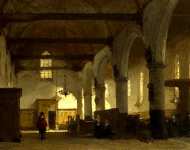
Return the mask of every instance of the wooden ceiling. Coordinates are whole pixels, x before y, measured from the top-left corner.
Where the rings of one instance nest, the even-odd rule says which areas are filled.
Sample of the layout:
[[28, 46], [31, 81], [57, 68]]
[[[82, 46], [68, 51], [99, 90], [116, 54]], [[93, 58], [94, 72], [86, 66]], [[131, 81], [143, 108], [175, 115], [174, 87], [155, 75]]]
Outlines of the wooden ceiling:
[[[179, 0], [178, 4], [174, 12], [174, 14], [172, 18], [172, 20], [170, 24], [168, 38], [168, 46], [174, 48], [176, 44], [180, 43], [182, 39], [183, 41], [185, 37], [190, 37], [190, 1], [188, 0]], [[187, 45], [189, 45], [188, 43]]]
[[[48, 51], [52, 54], [52, 58], [57, 60], [62, 60], [71, 66], [70, 68], [78, 71], [83, 68], [84, 64], [88, 61], [92, 61], [95, 54], [105, 46], [107, 45], [111, 45], [113, 38], [120, 32], [121, 32], [126, 25], [131, 22], [141, 23], [142, 9], [152, 0], [54, 0], [56, 1], [48, 0], [0, 0], [0, 27], [4, 27], [4, 32], [6, 33], [8, 48], [10, 50], [13, 59], [16, 63], [18, 68], [27, 70], [27, 64], [22, 68], [20, 61], [25, 61], [30, 60], [31, 64], [38, 59], [42, 58], [41, 53], [44, 51]], [[188, 0], [179, 0], [184, 2], [182, 2], [176, 11], [176, 14], [183, 13], [187, 13], [181, 8], [189, 9], [188, 5], [184, 7], [181, 6], [189, 4]], [[35, 68], [28, 65], [29, 70]], [[171, 32], [173, 33], [173, 28]]]
[[[11, 53], [13, 59], [16, 63], [17, 68], [28, 70], [37, 69], [36, 67], [32, 66], [33, 62], [42, 58], [41, 53], [44, 51], [48, 51], [52, 54], [51, 58], [55, 60], [63, 60], [71, 69], [78, 70], [82, 69], [82, 68], [87, 61], [92, 61], [96, 53], [105, 46], [111, 44], [114, 36], [118, 34], [125, 26], [129, 22], [139, 20], [139, 14], [136, 13], [138, 9], [135, 1], [133, 0], [80, 0], [58, 0], [54, 1], [50, 0], [45, 0], [41, 1], [37, 0], [14, 0], [16, 1], [8, 0], [0, 0], [0, 7], [1, 8], [0, 19], [1, 24], [6, 27], [5, 29], [8, 47]], [[24, 61], [26, 61], [26, 65], [22, 66]], [[56, 69], [60, 69], [60, 67], [53, 67]], [[142, 3], [142, 0], [138, 1]], [[31, 62], [30, 66], [28, 62]]]

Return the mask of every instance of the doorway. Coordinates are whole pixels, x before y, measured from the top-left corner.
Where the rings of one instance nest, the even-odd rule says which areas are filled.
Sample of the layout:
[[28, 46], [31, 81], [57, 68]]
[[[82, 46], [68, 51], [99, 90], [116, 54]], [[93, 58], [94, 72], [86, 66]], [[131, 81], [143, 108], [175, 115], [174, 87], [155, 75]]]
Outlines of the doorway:
[[53, 129], [52, 130], [56, 129], [56, 111], [48, 111], [48, 119], [49, 129]]

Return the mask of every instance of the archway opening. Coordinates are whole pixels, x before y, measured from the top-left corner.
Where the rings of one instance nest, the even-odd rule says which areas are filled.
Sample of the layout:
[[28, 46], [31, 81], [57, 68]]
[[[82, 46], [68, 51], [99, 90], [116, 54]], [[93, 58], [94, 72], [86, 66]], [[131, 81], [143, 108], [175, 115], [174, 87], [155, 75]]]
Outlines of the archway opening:
[[149, 80], [149, 76], [147, 67], [147, 63], [145, 59], [145, 46], [142, 38], [140, 37], [139, 37], [135, 39], [132, 46], [130, 50], [128, 66], [128, 113], [131, 114], [139, 114], [141, 118], [149, 118], [149, 110], [148, 91], [147, 87]]
[[188, 100], [189, 95], [189, 86], [187, 85], [190, 80], [190, 51], [189, 53], [190, 45], [190, 29], [189, 31], [190, 20], [186, 18], [190, 13], [190, 11], [188, 7], [190, 5], [190, 1], [180, 0], [177, 5], [173, 13], [168, 31], [167, 47], [166, 56], [166, 83], [165, 83], [167, 87], [165, 92], [166, 98], [165, 102], [166, 110], [166, 114], [168, 118], [172, 117], [173, 116], [178, 116], [178, 119], [183, 120], [188, 117], [188, 113], [190, 113], [190, 109]]

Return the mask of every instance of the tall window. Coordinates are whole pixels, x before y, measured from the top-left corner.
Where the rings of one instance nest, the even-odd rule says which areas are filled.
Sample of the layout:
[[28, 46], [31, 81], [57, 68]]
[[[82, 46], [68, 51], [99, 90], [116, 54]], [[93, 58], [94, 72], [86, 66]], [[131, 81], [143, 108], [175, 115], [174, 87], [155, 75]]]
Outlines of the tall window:
[[131, 80], [128, 80], [128, 96], [131, 96]]
[[189, 79], [190, 77], [190, 63], [189, 65]]
[[[180, 64], [179, 55], [176, 55], [175, 60], [175, 79], [179, 79], [180, 77]], [[178, 101], [179, 97], [179, 89], [180, 88], [176, 87], [174, 89], [174, 102], [176, 103]]]
[[175, 79], [179, 79], [180, 77], [180, 64], [179, 55], [176, 55], [175, 60]]
[[139, 88], [139, 96], [140, 100], [139, 98], [140, 105], [142, 103], [144, 95], [144, 73], [142, 72], [140, 72], [140, 78], [139, 82], [140, 80], [139, 85], [140, 83]]
[[[52, 79], [52, 70], [48, 69], [45, 69], [46, 67], [49, 68], [47, 67], [52, 67], [52, 59], [41, 59], [40, 62], [40, 67], [44, 69], [42, 70], [40, 71], [40, 75], [41, 79]], [[42, 52], [42, 56], [46, 56], [51, 54], [50, 53], [46, 51], [43, 53]]]

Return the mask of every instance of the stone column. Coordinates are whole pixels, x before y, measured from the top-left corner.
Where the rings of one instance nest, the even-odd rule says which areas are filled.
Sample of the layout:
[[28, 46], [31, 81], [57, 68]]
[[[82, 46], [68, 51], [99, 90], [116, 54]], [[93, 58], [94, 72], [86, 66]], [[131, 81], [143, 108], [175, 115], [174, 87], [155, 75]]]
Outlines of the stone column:
[[82, 115], [82, 97], [81, 97], [77, 99], [77, 114], [81, 119]]
[[92, 94], [90, 90], [88, 91], [84, 91], [84, 116], [86, 120], [91, 120], [92, 118]]
[[189, 61], [190, 63], [189, 58], [189, 53], [184, 51], [180, 54], [179, 60], [180, 66], [180, 79], [189, 79]]
[[[190, 78], [189, 73], [189, 67], [190, 63], [189, 58], [189, 52], [186, 52], [186, 51], [182, 53], [180, 59], [180, 79], [188, 79]], [[189, 88], [185, 88], [185, 89], [182, 90], [184, 91], [179, 91], [179, 92], [181, 99], [185, 100], [184, 101], [184, 105], [183, 105], [186, 110], [185, 112], [188, 113], [190, 113], [190, 92]]]
[[179, 101], [177, 105], [177, 111], [180, 116], [180, 117], [183, 121], [189, 113], [190, 115], [190, 94], [189, 87], [190, 89], [189, 85], [184, 85], [181, 87], [179, 87]]
[[153, 137], [161, 139], [166, 137], [167, 131], [166, 133], [165, 120], [165, 112], [164, 114], [165, 106], [165, 102], [164, 83], [164, 71], [165, 65], [163, 64], [153, 62], [155, 63], [152, 63], [152, 62], [148, 64], [149, 72], [149, 86], [148, 84], [149, 92], [149, 96], [150, 108], [149, 112], [150, 116], [150, 126], [152, 134]]
[[[181, 85], [181, 87], [179, 87], [179, 101], [177, 105], [177, 111], [180, 116], [181, 122], [182, 120], [183, 124], [185, 124], [188, 114], [190, 114], [190, 90], [189, 85]], [[189, 79], [189, 52], [185, 51], [183, 51], [180, 55], [180, 79]]]
[[95, 81], [95, 90], [96, 98], [95, 96], [96, 109], [97, 111], [101, 110], [105, 110], [105, 85], [104, 84], [100, 84]]
[[125, 77], [119, 77], [117, 78], [116, 79], [116, 107], [119, 108], [120, 113], [128, 113], [128, 86], [127, 82], [128, 84], [128, 79]]
[[7, 55], [6, 52], [6, 40], [4, 35], [0, 35], [0, 57], [1, 55], [0, 62], [0, 87], [7, 87], [8, 85], [7, 81], [6, 77], [7, 79], [6, 68]]

